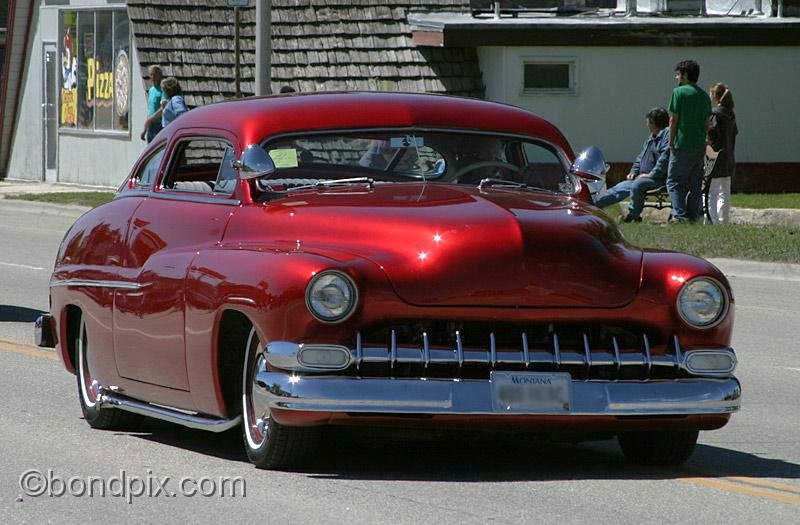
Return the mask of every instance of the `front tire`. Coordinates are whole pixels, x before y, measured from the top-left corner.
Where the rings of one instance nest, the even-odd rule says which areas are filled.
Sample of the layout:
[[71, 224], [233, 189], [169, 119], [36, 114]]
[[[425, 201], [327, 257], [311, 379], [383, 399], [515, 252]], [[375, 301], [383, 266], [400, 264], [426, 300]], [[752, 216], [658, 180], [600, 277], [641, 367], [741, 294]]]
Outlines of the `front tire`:
[[645, 465], [676, 466], [685, 463], [692, 454], [695, 448], [699, 433], [695, 430], [681, 431], [649, 432], [631, 432], [618, 435], [618, 442], [624, 454], [628, 460], [634, 463]]
[[318, 438], [318, 429], [311, 427], [288, 427], [280, 424], [273, 419], [269, 412], [257, 413], [252, 400], [253, 387], [257, 372], [263, 365], [264, 360], [262, 346], [254, 329], [251, 329], [246, 345], [242, 389], [242, 423], [244, 443], [249, 460], [258, 468], [271, 469], [288, 468], [300, 464], [316, 445]]
[[99, 387], [100, 383], [92, 375], [87, 357], [90, 353], [91, 349], [87, 332], [85, 318], [81, 316], [76, 344], [76, 372], [78, 388], [78, 396], [82, 412], [85, 420], [93, 428], [107, 430], [124, 430], [135, 429], [142, 420], [142, 416], [110, 407], [102, 407], [99, 401], [100, 392]]

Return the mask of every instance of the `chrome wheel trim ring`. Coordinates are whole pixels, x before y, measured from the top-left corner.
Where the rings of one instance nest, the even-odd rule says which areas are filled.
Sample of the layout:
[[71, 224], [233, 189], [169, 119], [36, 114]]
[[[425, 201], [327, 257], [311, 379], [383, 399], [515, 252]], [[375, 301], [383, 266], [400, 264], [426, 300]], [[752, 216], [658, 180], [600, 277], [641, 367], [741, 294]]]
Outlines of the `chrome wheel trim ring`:
[[89, 408], [94, 408], [97, 403], [97, 393], [95, 390], [92, 378], [86, 360], [86, 349], [88, 345], [88, 339], [86, 333], [85, 321], [82, 318], [80, 326], [77, 348], [78, 358], [78, 369], [80, 388], [80, 393], [84, 403]]
[[248, 366], [251, 353], [258, 352], [260, 346], [255, 329], [251, 329], [247, 344], [244, 363], [245, 363], [243, 378], [242, 411], [245, 438], [250, 449], [256, 450], [262, 447], [267, 438], [267, 433], [269, 416], [269, 412], [259, 415], [255, 414], [252, 402], [252, 392], [256, 374], [264, 362], [263, 356], [260, 351], [253, 361], [252, 365]]

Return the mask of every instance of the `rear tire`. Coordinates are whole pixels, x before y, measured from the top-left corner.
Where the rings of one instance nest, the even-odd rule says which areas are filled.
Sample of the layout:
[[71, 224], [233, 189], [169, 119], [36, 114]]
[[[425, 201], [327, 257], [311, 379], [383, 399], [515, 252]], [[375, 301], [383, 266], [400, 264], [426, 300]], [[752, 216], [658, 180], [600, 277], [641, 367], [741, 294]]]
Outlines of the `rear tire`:
[[631, 432], [618, 435], [618, 441], [625, 456], [631, 462], [644, 465], [650, 465], [673, 466], [682, 464], [688, 460], [695, 448], [699, 433], [697, 430], [681, 431], [651, 432]]
[[310, 427], [287, 427], [276, 422], [269, 412], [256, 414], [252, 399], [252, 392], [256, 374], [264, 360], [262, 346], [254, 329], [251, 329], [245, 351], [242, 396], [242, 424], [244, 443], [248, 458], [257, 468], [272, 469], [290, 468], [302, 463], [316, 446], [319, 438], [318, 428]]
[[143, 419], [140, 415], [109, 407], [102, 406], [99, 402], [99, 384], [91, 373], [87, 358], [91, 350], [87, 333], [85, 319], [81, 316], [76, 344], [76, 373], [78, 388], [78, 396], [82, 412], [87, 423], [93, 428], [107, 430], [128, 430], [135, 429]]

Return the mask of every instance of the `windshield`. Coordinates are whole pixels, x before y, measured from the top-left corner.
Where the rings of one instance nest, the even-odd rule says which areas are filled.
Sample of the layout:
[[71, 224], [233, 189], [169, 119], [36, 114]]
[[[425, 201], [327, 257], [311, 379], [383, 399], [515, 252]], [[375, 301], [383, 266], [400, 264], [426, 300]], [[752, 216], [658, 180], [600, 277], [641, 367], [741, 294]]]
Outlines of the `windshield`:
[[[313, 186], [319, 182], [366, 177], [377, 182], [411, 182], [418, 181], [478, 185], [485, 179], [514, 182], [519, 186], [559, 193], [574, 193], [578, 187], [576, 179], [568, 172], [564, 158], [551, 146], [533, 139], [463, 132], [408, 130], [376, 130], [287, 137], [272, 140], [264, 146], [274, 163], [277, 171], [259, 181], [259, 186], [270, 191], [281, 191], [300, 186]], [[511, 188], [513, 184], [495, 186]]]

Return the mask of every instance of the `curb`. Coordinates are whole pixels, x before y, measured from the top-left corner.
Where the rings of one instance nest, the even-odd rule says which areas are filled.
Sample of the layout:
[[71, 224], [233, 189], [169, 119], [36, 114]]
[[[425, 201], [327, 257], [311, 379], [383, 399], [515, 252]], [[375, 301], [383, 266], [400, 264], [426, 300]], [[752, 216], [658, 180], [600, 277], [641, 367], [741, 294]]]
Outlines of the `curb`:
[[91, 209], [90, 207], [76, 205], [58, 204], [35, 201], [29, 201], [13, 199], [7, 199], [0, 195], [0, 209], [7, 210], [20, 210], [34, 213], [42, 215], [65, 217], [70, 217], [76, 219]]
[[721, 258], [709, 258], [707, 260], [716, 266], [728, 277], [739, 277], [786, 281], [800, 282], [800, 264], [763, 262]]
[[[773, 225], [777, 226], [800, 227], [800, 209], [791, 209], [775, 208], [761, 209], [731, 208], [730, 213], [730, 224], [744, 225], [767, 226]], [[656, 222], [667, 222], [671, 212], [670, 208], [659, 210], [651, 208], [645, 208], [642, 212], [642, 218], [649, 221]], [[620, 208], [623, 215], [627, 214], [627, 202], [620, 202]]]

